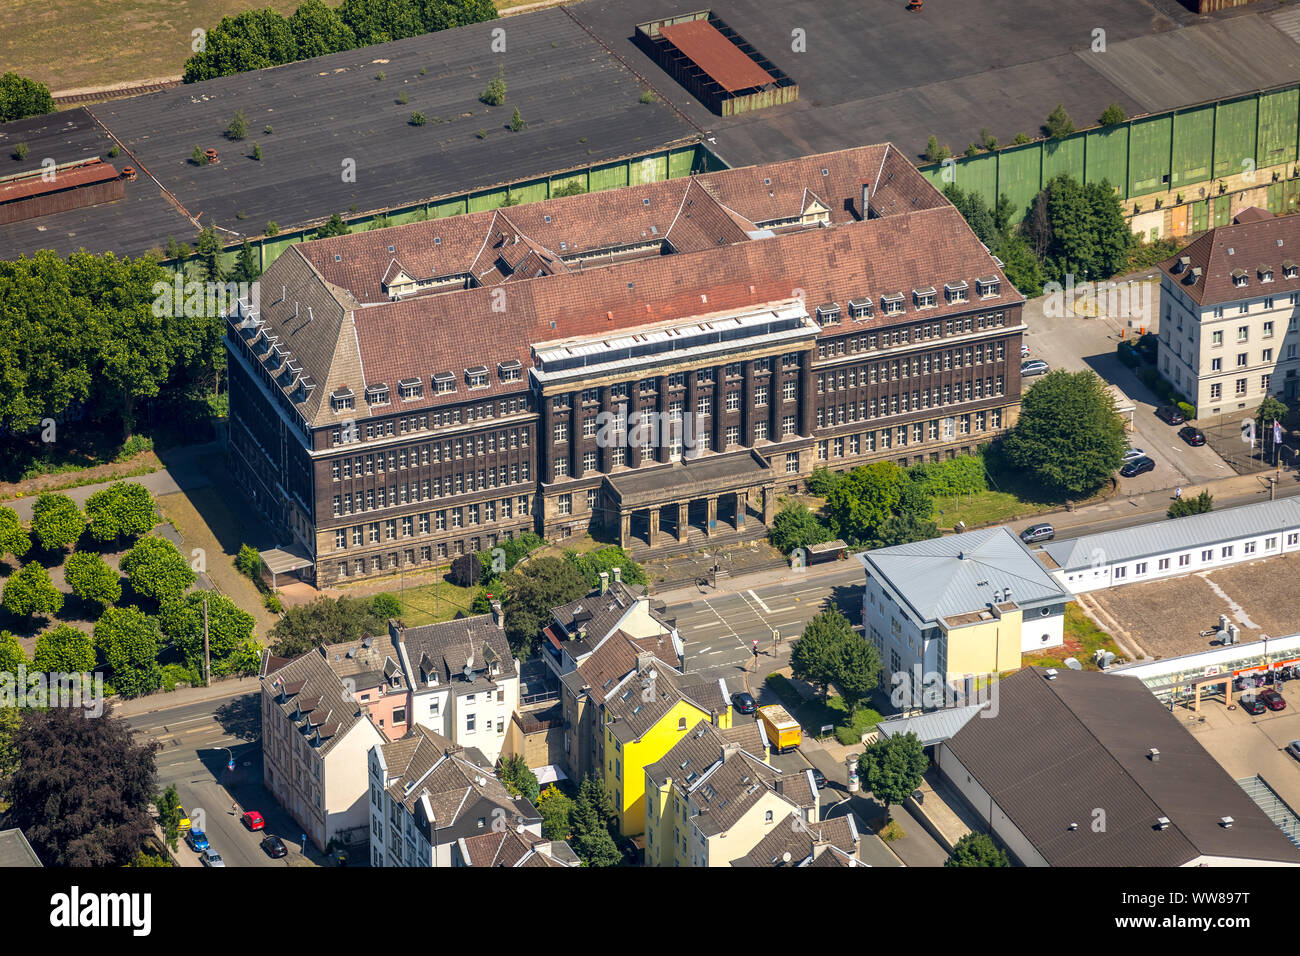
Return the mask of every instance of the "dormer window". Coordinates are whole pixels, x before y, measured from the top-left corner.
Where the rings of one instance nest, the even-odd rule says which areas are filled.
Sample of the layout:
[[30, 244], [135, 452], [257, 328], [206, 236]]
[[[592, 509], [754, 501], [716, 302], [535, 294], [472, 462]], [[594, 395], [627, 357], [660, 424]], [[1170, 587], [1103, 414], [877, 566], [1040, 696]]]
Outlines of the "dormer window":
[[854, 320], [869, 319], [872, 315], [872, 303], [871, 299], [867, 297], [851, 299], [848, 304], [850, 315]]
[[891, 315], [902, 314], [904, 311], [904, 295], [899, 291], [898, 293], [888, 293], [881, 296], [881, 304], [884, 314]]
[[927, 288], [913, 290], [914, 302], [917, 309], [933, 308], [936, 304], [936, 290], [932, 287], [925, 287]]
[[1231, 273], [1234, 286], [1239, 287], [1245, 287], [1248, 283], [1248, 277], [1246, 271], [1241, 269], [1236, 269]]
[[996, 275], [983, 278], [976, 279], [976, 290], [977, 294], [980, 298], [984, 298], [1000, 296], [1000, 279]]
[[456, 383], [454, 374], [450, 372], [441, 372], [433, 375], [432, 380], [434, 390], [436, 394], [444, 394], [456, 391]]
[[422, 397], [422, 383], [420, 379], [416, 378], [403, 379], [399, 383], [399, 393], [402, 400], [407, 401], [418, 399]]
[[331, 404], [332, 408], [335, 413], [355, 409], [355, 396], [353, 391], [349, 388], [345, 387], [335, 391], [331, 395]]
[[964, 280], [959, 280], [958, 282], [945, 284], [945, 293], [948, 303], [961, 302], [969, 301], [969, 290], [968, 283]]
[[368, 386], [366, 390], [366, 400], [369, 405], [386, 405], [390, 404], [390, 394], [388, 386], [384, 383]]
[[1300, 273], [1295, 262], [1289, 260], [1282, 262], [1283, 277], [1289, 279], [1297, 278]]
[[825, 326], [839, 323], [841, 314], [839, 304], [831, 302], [821, 305], [816, 308], [816, 316], [819, 326]]
[[516, 381], [521, 378], [522, 364], [518, 359], [499, 363], [498, 368], [498, 379], [503, 382], [510, 381]]
[[465, 370], [465, 376], [468, 387], [472, 389], [485, 388], [489, 386], [488, 376], [489, 372], [487, 366], [477, 366]]
[[1270, 266], [1262, 265], [1258, 267], [1258, 275], [1261, 283], [1267, 283], [1272, 282], [1274, 278], [1272, 269]]

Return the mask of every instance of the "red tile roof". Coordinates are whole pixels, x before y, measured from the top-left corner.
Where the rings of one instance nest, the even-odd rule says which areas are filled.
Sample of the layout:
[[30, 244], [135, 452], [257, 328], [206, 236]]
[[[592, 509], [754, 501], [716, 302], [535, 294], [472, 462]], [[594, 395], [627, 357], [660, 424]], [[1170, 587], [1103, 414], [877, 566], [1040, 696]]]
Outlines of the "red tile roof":
[[662, 27], [660, 34], [726, 91], [733, 92], [774, 83], [774, 78], [706, 20], [694, 20]]
[[[1218, 227], [1205, 234], [1174, 256], [1159, 265], [1182, 292], [1201, 305], [1212, 305], [1271, 294], [1287, 294], [1300, 291], [1300, 278], [1286, 278], [1283, 263], [1300, 263], [1300, 214], [1260, 219], [1252, 216], [1240, 223]], [[1245, 286], [1235, 285], [1233, 272], [1244, 272]], [[1272, 269], [1272, 282], [1264, 282], [1261, 270]], [[1185, 268], [1181, 263], [1183, 257], [1189, 261]], [[1202, 272], [1197, 278], [1193, 271], [1199, 268]]]

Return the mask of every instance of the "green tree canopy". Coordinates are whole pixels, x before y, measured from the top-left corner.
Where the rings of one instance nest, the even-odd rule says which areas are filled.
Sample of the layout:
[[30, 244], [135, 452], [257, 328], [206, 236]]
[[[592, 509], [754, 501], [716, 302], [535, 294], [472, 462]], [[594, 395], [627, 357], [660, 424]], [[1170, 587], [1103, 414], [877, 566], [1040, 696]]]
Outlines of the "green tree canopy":
[[175, 785], [169, 785], [165, 791], [154, 799], [154, 803], [158, 811], [159, 822], [168, 846], [174, 851], [178, 850], [179, 838], [179, 825], [184, 813], [177, 790]]
[[4, 630], [0, 632], [0, 673], [16, 674], [19, 666], [29, 663], [28, 659], [16, 637], [10, 631]]
[[355, 34], [339, 15], [337, 11], [320, 0], [304, 0], [289, 19], [289, 27], [297, 42], [297, 54], [300, 60], [353, 49], [357, 46]]
[[37, 615], [49, 616], [58, 612], [63, 607], [64, 595], [53, 585], [48, 571], [41, 565], [35, 562], [29, 562], [8, 578], [4, 586], [3, 595], [0, 599], [0, 607], [18, 616]]
[[33, 668], [44, 673], [88, 674], [94, 671], [96, 663], [96, 652], [91, 636], [81, 630], [62, 623], [38, 636], [34, 651]]
[[144, 534], [153, 528], [158, 518], [153, 497], [143, 485], [136, 482], [119, 481], [87, 498], [85, 513], [91, 537], [98, 542], [109, 542]]
[[18, 766], [2, 785], [4, 798], [11, 802], [5, 817], [5, 826], [20, 828], [45, 866], [70, 867], [114, 867], [126, 865], [139, 853], [147, 836], [154, 831], [148, 807], [155, 790], [155, 744], [138, 744], [129, 725], [110, 714], [91, 718], [83, 708], [59, 707], [25, 713], [14, 739]]
[[120, 574], [109, 566], [99, 554], [94, 552], [76, 551], [69, 555], [64, 564], [65, 579], [74, 594], [80, 598], [107, 607], [117, 603], [121, 596]]
[[839, 660], [834, 682], [851, 714], [879, 687], [882, 670], [879, 654], [875, 646], [861, 634], [851, 631], [840, 641]]
[[1113, 399], [1104, 382], [1091, 369], [1073, 373], [1059, 369], [1043, 377], [1023, 395], [1020, 417], [1014, 429], [1002, 440], [1002, 452], [1011, 464], [1030, 473], [1049, 493], [1071, 497], [1083, 497], [1096, 491], [1120, 465], [1126, 442], [1123, 420], [1115, 410]]
[[1010, 867], [1006, 853], [997, 846], [989, 835], [982, 833], [968, 833], [958, 840], [949, 858], [945, 863], [945, 867]]
[[1072, 134], [1075, 130], [1074, 123], [1062, 104], [1058, 104], [1048, 116], [1043, 126], [1043, 130], [1046, 135], [1054, 139], [1060, 139]]
[[813, 545], [832, 540], [834, 534], [801, 502], [797, 502], [784, 508], [775, 515], [768, 536], [773, 546], [787, 555], [797, 548], [806, 549]]
[[68, 547], [76, 543], [85, 529], [85, 518], [70, 497], [62, 494], [42, 493], [33, 507], [32, 529], [44, 550], [50, 551]]
[[525, 758], [517, 753], [499, 760], [498, 775], [505, 787], [513, 796], [522, 796], [535, 805], [539, 802], [540, 786], [536, 776], [529, 767]]
[[41, 83], [21, 76], [11, 71], [0, 76], [0, 123], [6, 123], [14, 120], [51, 113], [56, 109], [49, 88]]
[[298, 58], [297, 42], [289, 21], [276, 11], [268, 8], [260, 10], [250, 10], [223, 19], [207, 33], [204, 49], [190, 56], [185, 64], [183, 76], [185, 82], [189, 83], [292, 62]]
[[1078, 281], [1106, 279], [1127, 269], [1129, 251], [1136, 241], [1124, 218], [1119, 196], [1107, 181], [1092, 182], [1084, 186], [1066, 172], [1054, 177], [1036, 197], [1024, 227], [1048, 278], [1063, 283], [1070, 274]]
[[387, 634], [387, 618], [378, 613], [372, 601], [364, 599], [320, 597], [310, 603], [289, 608], [269, 633], [273, 652], [278, 656], [289, 658], [296, 657], [321, 644], [331, 644], [359, 640], [366, 634], [382, 636]]
[[530, 561], [503, 577], [505, 628], [512, 650], [523, 659], [532, 656], [541, 630], [552, 618], [552, 609], [581, 597], [589, 591], [587, 580], [575, 564], [562, 558], [542, 557]]
[[327, 238], [340, 236], [350, 234], [351, 230], [345, 223], [339, 213], [335, 212], [330, 217], [316, 232], [316, 238]]
[[31, 549], [31, 540], [30, 535], [21, 522], [17, 513], [14, 509], [0, 505], [0, 558], [7, 554], [20, 559]]
[[598, 588], [600, 580], [599, 576], [601, 572], [608, 573], [612, 582], [614, 568], [619, 568], [622, 582], [631, 585], [646, 585], [646, 577], [641, 566], [627, 554], [624, 549], [616, 545], [609, 545], [583, 554], [570, 550], [565, 552], [565, 558], [573, 563], [582, 575], [589, 589]]
[[571, 814], [571, 835], [570, 845], [586, 867], [607, 867], [619, 865], [623, 859], [613, 836], [618, 821], [612, 800], [603, 782], [594, 775], [589, 775], [583, 782]]
[[129, 698], [143, 695], [158, 689], [161, 683], [161, 669], [157, 660], [162, 641], [157, 620], [134, 607], [122, 608], [107, 608], [93, 629], [96, 648], [112, 672], [111, 679], [114, 690], [123, 697]]
[[866, 748], [860, 759], [860, 771], [870, 792], [887, 808], [900, 804], [919, 786], [928, 763], [923, 744], [916, 734], [910, 733], [881, 738]]
[[1203, 490], [1200, 494], [1192, 498], [1180, 497], [1173, 501], [1167, 511], [1167, 517], [1172, 518], [1208, 513], [1213, 510], [1213, 497], [1208, 490]]
[[1117, 101], [1112, 101], [1103, 112], [1099, 121], [1102, 126], [1114, 126], [1124, 123], [1127, 117], [1124, 110]]
[[255, 619], [225, 596], [214, 592], [190, 592], [179, 599], [163, 603], [159, 613], [159, 624], [163, 633], [186, 666], [202, 672], [204, 656], [204, 603], [206, 597], [210, 656], [213, 676], [223, 676], [230, 672], [230, 658], [243, 646], [253, 640]]
[[793, 645], [791, 663], [793, 676], [812, 684], [824, 700], [828, 697], [830, 683], [835, 682], [841, 671], [842, 659], [842, 646], [853, 633], [850, 621], [837, 609], [833, 607], [818, 614], [809, 621], [800, 637]]
[[576, 803], [552, 784], [540, 793], [536, 805], [542, 820], [542, 836], [549, 840], [568, 840], [571, 834], [571, 819]]
[[829, 517], [832, 531], [851, 544], [876, 547], [936, 536], [938, 532], [932, 521], [933, 502], [907, 473], [892, 462], [879, 462], [850, 470], [827, 497], [826, 511]]
[[196, 580], [196, 574], [172, 542], [159, 536], [151, 535], [142, 538], [121, 558], [120, 566], [137, 594], [153, 599], [160, 604], [179, 599]]

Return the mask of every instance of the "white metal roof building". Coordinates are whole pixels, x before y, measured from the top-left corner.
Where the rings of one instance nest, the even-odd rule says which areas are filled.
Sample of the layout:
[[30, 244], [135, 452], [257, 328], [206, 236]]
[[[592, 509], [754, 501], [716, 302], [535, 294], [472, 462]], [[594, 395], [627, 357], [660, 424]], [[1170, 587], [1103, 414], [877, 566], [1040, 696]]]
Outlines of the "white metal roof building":
[[1164, 519], [1125, 529], [1048, 543], [1043, 549], [1054, 578], [1075, 594], [1140, 581], [1174, 576], [1300, 550], [1300, 498], [1287, 498], [1170, 520]]

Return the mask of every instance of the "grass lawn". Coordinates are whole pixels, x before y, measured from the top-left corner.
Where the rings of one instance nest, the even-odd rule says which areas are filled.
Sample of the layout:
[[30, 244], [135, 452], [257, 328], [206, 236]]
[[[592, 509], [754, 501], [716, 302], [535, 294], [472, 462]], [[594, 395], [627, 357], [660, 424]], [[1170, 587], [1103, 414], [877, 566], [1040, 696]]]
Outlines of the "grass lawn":
[[415, 586], [407, 586], [404, 591], [397, 589], [385, 591], [404, 602], [401, 618], [407, 625], [412, 627], [452, 620], [461, 612], [468, 612], [477, 589], [460, 587], [440, 580]]
[[851, 717], [842, 697], [832, 696], [824, 703], [818, 698], [805, 701], [787, 678], [779, 674], [770, 674], [766, 679], [766, 683], [781, 699], [785, 707], [800, 724], [806, 733], [816, 736], [824, 726], [831, 725], [835, 727], [834, 733], [839, 742], [846, 745], [854, 745], [884, 717], [864, 703]]
[[959, 520], [969, 528], [1002, 523], [1052, 510], [1060, 506], [1052, 503], [1026, 501], [1009, 492], [990, 490], [972, 495], [964, 495], [957, 499], [946, 497], [936, 499], [934, 519], [941, 528], [954, 528]]
[[1106, 632], [1097, 627], [1076, 602], [1066, 604], [1064, 629], [1065, 645], [1044, 654], [1025, 655], [1022, 660], [1025, 666], [1048, 667], [1064, 667], [1064, 659], [1071, 656], [1076, 658], [1085, 670], [1099, 670], [1093, 656], [1098, 649], [1105, 649], [1116, 654], [1116, 663], [1123, 659], [1122, 651]]

